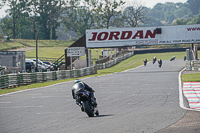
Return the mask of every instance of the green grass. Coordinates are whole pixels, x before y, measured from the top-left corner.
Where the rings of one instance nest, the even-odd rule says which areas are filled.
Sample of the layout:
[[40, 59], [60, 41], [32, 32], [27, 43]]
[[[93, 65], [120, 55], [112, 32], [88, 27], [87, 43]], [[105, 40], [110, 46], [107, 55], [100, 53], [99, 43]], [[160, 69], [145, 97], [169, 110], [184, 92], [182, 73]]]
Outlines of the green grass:
[[[148, 61], [152, 61], [153, 57], [156, 56], [158, 60], [160, 58], [163, 60], [169, 60], [172, 56], [176, 56], [176, 59], [181, 59], [185, 56], [186, 52], [170, 52], [168, 53], [155, 53], [141, 54], [135, 55], [129, 59], [125, 60], [118, 64], [110, 68], [99, 70], [98, 70], [97, 74], [86, 76], [84, 77], [100, 76], [101, 75], [109, 74], [111, 73], [124, 71], [133, 68], [135, 68], [143, 64], [143, 58], [147, 58]], [[39, 46], [38, 51], [39, 59], [44, 60], [48, 58], [52, 58], [52, 60], [57, 59], [62, 55], [64, 54], [64, 49], [65, 49], [73, 43], [73, 41], [67, 41], [47, 40], [39, 40], [38, 43]], [[35, 40], [23, 40], [19, 39], [11, 42], [4, 42], [0, 41], [0, 50], [3, 50], [21, 48], [29, 46], [30, 47], [35, 47]], [[16, 91], [34, 88], [42, 87], [58, 83], [74, 80], [72, 77], [72, 79], [68, 79], [52, 81], [48, 82], [31, 84], [32, 85], [21, 86], [16, 88], [4, 89], [0, 89], [0, 94], [3, 94]], [[182, 81], [200, 81], [200, 76], [199, 72], [194, 74], [186, 74], [182, 75]], [[102, 49], [91, 49], [92, 57], [92, 61], [98, 60], [97, 59], [100, 54], [101, 56], [101, 50], [104, 50]], [[36, 53], [35, 49], [30, 50], [26, 51], [26, 57], [35, 58], [35, 53]], [[82, 59], [87, 58], [84, 56], [80, 58]], [[200, 51], [199, 50], [198, 55], [200, 55]], [[110, 51], [109, 54], [110, 56]]]
[[[71, 45], [74, 41], [68, 41], [54, 40], [38, 40], [38, 46], [41, 47], [67, 47]], [[31, 47], [35, 47], [36, 45], [36, 41], [34, 40], [24, 40], [20, 41], [20, 42]]]
[[18, 42], [12, 43], [14, 42], [1, 42], [0, 40], [0, 50], [4, 50], [13, 49], [21, 48], [25, 47], [25, 46]]
[[141, 54], [135, 55], [130, 58], [129, 58], [126, 60], [125, 60], [118, 64], [110, 68], [106, 69], [98, 70], [98, 74], [103, 75], [103, 74], [107, 74], [111, 73], [124, 71], [132, 68], [135, 68], [143, 64], [143, 59], [146, 58], [147, 58], [148, 61], [152, 61], [153, 57], [156, 56], [158, 60], [160, 57], [163, 60], [171, 60], [169, 59], [173, 56], [176, 56], [176, 59], [183, 59], [183, 58], [185, 54], [185, 52], [170, 52], [168, 53], [155, 53]]
[[[65, 51], [66, 47], [39, 47], [38, 50], [38, 55], [39, 59], [44, 60], [45, 60], [49, 58], [51, 58], [53, 59], [49, 59], [52, 60], [52, 62], [54, 61], [64, 54], [64, 49]], [[36, 58], [36, 49], [34, 49], [26, 51], [26, 58]]]
[[193, 73], [191, 74], [185, 74], [181, 75], [181, 78], [182, 82], [200, 82], [200, 73]]
[[[150, 62], [155, 55], [157, 58], [161, 58], [163, 60], [169, 60], [172, 56], [176, 56], [176, 59], [183, 59], [185, 52], [171, 52], [169, 53], [159, 53], [141, 54], [135, 55], [129, 58], [110, 68], [99, 70], [98, 70], [97, 74], [86, 76], [85, 77], [87, 77], [98, 76], [112, 73], [116, 72], [120, 72], [128, 69], [135, 68], [143, 64], [143, 59], [146, 58], [147, 58]], [[0, 94], [3, 94], [16, 91], [28, 89], [42, 87], [58, 83], [74, 80], [74, 78], [69, 79], [59, 80], [47, 82], [41, 83], [37, 83], [29, 85], [17, 87], [17, 88], [6, 89], [2, 89], [0, 90]], [[85, 78], [84, 77], [80, 77], [83, 78]]]
[[[7, 42], [4, 42], [0, 41], [0, 50], [7, 50], [19, 48], [30, 47], [36, 47], [36, 41], [34, 40], [19, 39], [15, 39]], [[69, 46], [73, 43], [75, 42], [73, 41], [69, 41], [53, 40], [38, 40], [38, 47], [54, 47], [52, 48], [57, 47], [65, 47], [65, 48]]]
[[40, 83], [35, 83], [28, 85], [26, 85], [14, 88], [4, 89], [0, 89], [0, 94], [4, 94], [13, 92], [18, 91], [30, 89], [35, 88], [43, 87], [59, 83], [64, 82], [71, 81], [72, 80], [76, 80], [72, 78], [70, 79], [58, 80], [46, 82]]

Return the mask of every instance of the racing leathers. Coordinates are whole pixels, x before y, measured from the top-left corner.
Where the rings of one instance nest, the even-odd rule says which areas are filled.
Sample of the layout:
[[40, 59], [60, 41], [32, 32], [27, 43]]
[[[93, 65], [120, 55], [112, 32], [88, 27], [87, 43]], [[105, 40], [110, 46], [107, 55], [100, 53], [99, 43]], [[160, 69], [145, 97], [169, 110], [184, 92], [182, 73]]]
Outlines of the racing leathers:
[[[92, 88], [85, 83], [83, 82], [78, 82], [81, 83], [84, 85], [84, 89], [88, 91], [89, 92], [92, 103], [94, 106], [97, 106], [96, 99], [94, 96], [94, 93], [92, 92], [95, 92]], [[73, 99], [76, 99], [76, 103], [77, 105], [81, 105], [80, 100], [76, 98], [78, 97], [76, 96], [74, 87], [72, 87], [72, 93]], [[76, 84], [78, 84], [77, 82]]]

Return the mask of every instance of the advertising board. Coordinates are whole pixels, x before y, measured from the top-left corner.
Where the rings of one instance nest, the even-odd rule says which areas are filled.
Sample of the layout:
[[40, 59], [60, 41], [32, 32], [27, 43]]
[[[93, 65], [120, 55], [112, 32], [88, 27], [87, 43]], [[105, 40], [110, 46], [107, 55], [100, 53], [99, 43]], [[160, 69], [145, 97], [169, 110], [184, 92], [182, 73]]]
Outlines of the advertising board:
[[85, 56], [85, 47], [69, 47], [65, 50], [67, 50], [67, 55], [68, 57], [75, 56]]
[[[151, 27], [144, 27], [128, 28], [108, 29], [98, 29], [86, 30], [86, 48], [115, 47], [127, 46], [146, 45], [154, 45], [173, 44], [177, 44], [196, 43], [200, 43], [200, 24], [195, 24], [197, 25], [181, 25], [171, 26]], [[158, 33], [157, 29], [160, 29], [160, 33]]]

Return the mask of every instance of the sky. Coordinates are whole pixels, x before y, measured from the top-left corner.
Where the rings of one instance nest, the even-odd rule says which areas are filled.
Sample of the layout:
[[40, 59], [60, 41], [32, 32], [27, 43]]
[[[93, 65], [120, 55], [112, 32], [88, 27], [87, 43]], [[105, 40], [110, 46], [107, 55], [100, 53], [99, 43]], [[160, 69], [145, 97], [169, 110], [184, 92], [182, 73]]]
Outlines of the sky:
[[[179, 2], [184, 3], [188, 1], [186, 0], [133, 0], [140, 4], [142, 4], [142, 5], [147, 7], [152, 8], [158, 3], [164, 3], [169, 2], [178, 3]], [[134, 1], [132, 0], [124, 0], [128, 2], [129, 1]]]
[[[150, 8], [154, 8], [152, 7], [154, 6], [158, 3], [173, 2], [175, 3], [180, 2], [184, 3], [188, 1], [186, 0], [123, 0], [126, 1], [128, 3], [129, 2], [133, 2], [134, 1], [140, 5], [140, 4]], [[0, 18], [2, 18], [6, 16], [5, 10], [9, 7], [2, 7], [4, 8], [0, 9]]]

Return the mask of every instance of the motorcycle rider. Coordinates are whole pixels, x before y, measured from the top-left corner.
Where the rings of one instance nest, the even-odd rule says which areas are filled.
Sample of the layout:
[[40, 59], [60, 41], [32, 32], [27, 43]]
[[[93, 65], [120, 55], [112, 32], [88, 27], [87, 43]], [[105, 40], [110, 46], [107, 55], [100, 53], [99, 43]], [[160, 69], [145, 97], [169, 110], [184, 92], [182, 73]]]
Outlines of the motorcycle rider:
[[[97, 107], [96, 97], [95, 99], [93, 91], [94, 92], [95, 92], [92, 88], [85, 83], [81, 81], [78, 79], [77, 78], [74, 82], [74, 85], [78, 83], [82, 83], [84, 85], [84, 89], [88, 91], [89, 91], [91, 100], [92, 100], [92, 104], [96, 107]], [[79, 105], [81, 105], [81, 103], [79, 99], [77, 99], [77, 96], [76, 96], [74, 87], [72, 87], [72, 93], [73, 99], [77, 100], [76, 101], [76, 104]]]
[[144, 66], [146, 66], [147, 62], [147, 61], [146, 57], [143, 61], [144, 62]]
[[157, 58], [154, 56], [153, 60], [153, 64], [156, 62]]
[[158, 61], [159, 67], [163, 66], [162, 65], [162, 60], [160, 58]]

